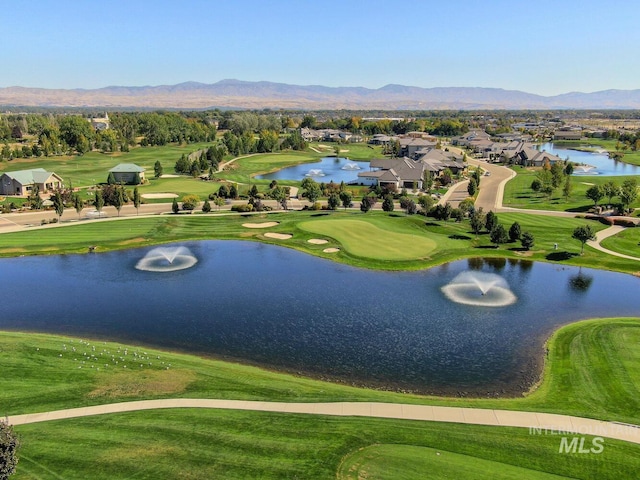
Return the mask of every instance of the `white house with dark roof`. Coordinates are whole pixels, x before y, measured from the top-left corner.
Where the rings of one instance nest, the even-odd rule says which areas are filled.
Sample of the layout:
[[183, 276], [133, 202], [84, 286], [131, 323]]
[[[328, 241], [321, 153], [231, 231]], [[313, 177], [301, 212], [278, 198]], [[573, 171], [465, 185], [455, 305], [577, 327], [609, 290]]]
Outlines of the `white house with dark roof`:
[[63, 187], [63, 181], [61, 177], [53, 172], [49, 172], [41, 168], [9, 172], [3, 173], [0, 177], [0, 195], [14, 195], [23, 196], [28, 195], [37, 187], [40, 193], [46, 193], [54, 191]]
[[122, 163], [117, 165], [108, 171], [113, 175], [116, 183], [133, 184], [143, 183], [145, 179], [145, 174], [144, 176], [145, 169], [135, 164]]

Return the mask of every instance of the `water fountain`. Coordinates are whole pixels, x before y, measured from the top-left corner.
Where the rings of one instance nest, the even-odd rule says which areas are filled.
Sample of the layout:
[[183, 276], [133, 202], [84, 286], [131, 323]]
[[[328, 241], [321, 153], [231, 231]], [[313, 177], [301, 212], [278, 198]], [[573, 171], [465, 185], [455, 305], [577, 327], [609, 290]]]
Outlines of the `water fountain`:
[[310, 169], [306, 176], [311, 177], [318, 177], [325, 176], [324, 171], [323, 173], [322, 169]]
[[342, 170], [353, 171], [362, 169], [361, 168], [361, 167], [355, 163], [346, 163], [342, 168]]
[[596, 167], [589, 165], [578, 165], [574, 167], [574, 173], [576, 174], [591, 175], [597, 174]]
[[506, 281], [501, 276], [490, 273], [471, 271], [466, 271], [459, 274], [448, 284], [440, 288], [448, 299], [457, 303], [468, 305], [494, 307], [506, 306], [515, 303], [517, 298], [511, 291]]
[[140, 270], [156, 272], [168, 272], [186, 269], [195, 265], [198, 261], [197, 259], [187, 247], [181, 246], [176, 247], [160, 247], [150, 250], [143, 258], [139, 260], [135, 267]]

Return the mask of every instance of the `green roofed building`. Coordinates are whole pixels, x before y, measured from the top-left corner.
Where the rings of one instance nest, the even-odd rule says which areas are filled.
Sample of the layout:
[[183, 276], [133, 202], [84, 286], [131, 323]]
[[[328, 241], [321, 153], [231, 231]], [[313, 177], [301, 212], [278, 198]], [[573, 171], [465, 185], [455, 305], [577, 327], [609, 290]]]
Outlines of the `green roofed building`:
[[144, 182], [145, 178], [144, 173], [145, 169], [135, 164], [129, 164], [124, 163], [116, 165], [108, 172], [113, 175], [116, 183], [131, 184], [139, 184]]
[[24, 196], [28, 195], [37, 187], [40, 193], [47, 193], [59, 189], [63, 187], [63, 181], [61, 177], [53, 172], [49, 172], [41, 168], [36, 169], [8, 172], [3, 173], [0, 177], [0, 195], [11, 195]]

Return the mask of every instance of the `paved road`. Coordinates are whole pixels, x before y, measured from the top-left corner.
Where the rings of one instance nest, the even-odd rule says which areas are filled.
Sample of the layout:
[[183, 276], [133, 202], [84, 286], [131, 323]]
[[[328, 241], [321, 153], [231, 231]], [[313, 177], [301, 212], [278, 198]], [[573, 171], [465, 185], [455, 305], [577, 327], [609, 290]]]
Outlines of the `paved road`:
[[564, 415], [530, 412], [501, 410], [367, 402], [298, 403], [205, 399], [162, 399], [117, 403], [39, 413], [9, 416], [7, 421], [14, 426], [41, 422], [106, 414], [156, 409], [177, 408], [202, 408], [321, 415], [401, 419], [423, 421], [442, 422], [536, 429], [532, 434], [549, 434], [562, 435], [558, 432], [571, 432], [621, 440], [640, 444], [640, 426], [609, 422]]

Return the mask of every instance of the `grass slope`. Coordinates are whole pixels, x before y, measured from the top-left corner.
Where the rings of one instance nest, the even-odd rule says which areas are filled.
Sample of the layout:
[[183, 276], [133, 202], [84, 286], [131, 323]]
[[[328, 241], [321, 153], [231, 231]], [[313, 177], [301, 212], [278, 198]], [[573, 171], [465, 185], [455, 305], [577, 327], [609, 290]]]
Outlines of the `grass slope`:
[[[181, 409], [171, 409], [59, 421], [16, 427], [23, 443], [17, 478], [86, 478], [90, 472], [91, 478], [330, 478], [351, 472], [351, 466], [364, 462], [369, 472], [378, 467], [381, 476], [368, 478], [420, 478], [419, 472], [444, 473], [441, 460], [463, 479], [480, 470], [498, 474], [509, 472], [524, 478], [545, 478], [543, 472], [573, 478], [631, 478], [640, 466], [640, 446], [606, 439], [602, 455], [558, 454], [561, 435], [532, 435], [525, 429], [358, 418], [318, 417], [251, 412]], [[550, 340], [544, 380], [536, 393], [521, 399], [454, 399], [432, 398], [360, 389], [270, 372], [251, 367], [113, 343], [83, 341], [58, 336], [4, 332], [0, 337], [0, 364], [4, 365], [0, 386], [0, 411], [5, 415], [144, 398], [203, 397], [297, 401], [374, 400], [543, 411], [590, 416], [640, 424], [640, 319], [612, 319], [581, 322], [561, 328]], [[386, 446], [373, 457], [357, 453], [376, 443]], [[432, 449], [438, 450], [444, 458], [431, 458]], [[110, 363], [112, 353], [120, 362], [117, 366]], [[97, 370], [105, 359], [112, 366]]]
[[407, 445], [370, 445], [353, 453], [344, 458], [337, 473], [338, 480], [383, 479], [406, 480], [424, 480], [426, 472], [431, 480], [458, 478], [467, 478], [493, 480], [507, 480], [517, 478], [525, 478], [533, 480], [557, 479], [562, 477], [556, 475], [476, 457], [432, 448]]
[[[438, 450], [446, 455], [455, 454], [456, 466], [473, 471], [480, 466], [504, 468], [522, 474], [523, 478], [541, 478], [540, 471], [576, 479], [610, 479], [633, 478], [640, 467], [640, 446], [607, 440], [603, 452], [597, 455], [559, 454], [560, 436], [531, 435], [524, 429], [359, 418], [317, 417], [256, 412], [172, 409], [160, 411], [130, 413], [22, 426], [17, 429], [24, 442], [16, 479], [52, 478], [109, 480], [122, 478], [151, 479], [165, 478], [284, 479], [335, 479], [341, 459], [350, 453], [373, 444], [398, 444]], [[421, 478], [430, 478], [426, 470]]]
[[[565, 199], [562, 194], [563, 186], [559, 186], [549, 198], [543, 195], [533, 192], [530, 185], [536, 177], [536, 170], [513, 167], [518, 174], [505, 185], [503, 201], [504, 206], [527, 209], [576, 212], [586, 212], [594, 205], [593, 201], [588, 199], [585, 195], [587, 190], [594, 184], [601, 185], [609, 181], [614, 181], [619, 187], [627, 179], [638, 177], [634, 176], [571, 176], [573, 189], [569, 198]], [[640, 207], [640, 199], [632, 204], [633, 207]], [[604, 198], [600, 203], [607, 203], [608, 199]], [[613, 201], [618, 202], [618, 198], [614, 196]]]

